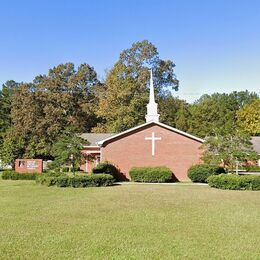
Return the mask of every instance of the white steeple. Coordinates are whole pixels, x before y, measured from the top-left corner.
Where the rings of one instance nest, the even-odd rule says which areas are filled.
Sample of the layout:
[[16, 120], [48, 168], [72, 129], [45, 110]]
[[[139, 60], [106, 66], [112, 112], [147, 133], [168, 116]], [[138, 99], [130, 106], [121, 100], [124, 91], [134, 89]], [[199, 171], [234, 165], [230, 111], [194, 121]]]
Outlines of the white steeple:
[[150, 86], [149, 103], [147, 105], [147, 109], [146, 122], [150, 122], [152, 121], [159, 122], [159, 115], [157, 111], [157, 103], [155, 103], [154, 92], [153, 80], [152, 69], [150, 72]]

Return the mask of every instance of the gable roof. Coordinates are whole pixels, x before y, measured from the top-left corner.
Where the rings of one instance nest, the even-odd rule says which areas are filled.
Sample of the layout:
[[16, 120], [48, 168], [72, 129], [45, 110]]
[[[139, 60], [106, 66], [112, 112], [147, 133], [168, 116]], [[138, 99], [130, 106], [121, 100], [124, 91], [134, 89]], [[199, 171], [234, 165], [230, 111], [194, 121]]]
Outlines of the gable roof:
[[259, 154], [260, 154], [260, 136], [253, 136], [255, 137], [251, 137], [251, 142], [253, 146], [253, 150]]
[[160, 126], [169, 130], [187, 137], [195, 140], [202, 143], [204, 142], [204, 139], [202, 139], [187, 133], [175, 128], [174, 128], [162, 123], [154, 121], [149, 121], [151, 122], [148, 122], [138, 126], [132, 128], [117, 134], [115, 134], [111, 136], [97, 142], [98, 145], [101, 146], [106, 142], [118, 137], [122, 136], [123, 135], [139, 129], [146, 126], [151, 124], [155, 124]]
[[88, 141], [89, 143], [90, 144], [85, 146], [98, 146], [98, 142], [104, 139], [106, 139], [116, 134], [112, 133], [83, 133], [79, 136], [82, 138]]

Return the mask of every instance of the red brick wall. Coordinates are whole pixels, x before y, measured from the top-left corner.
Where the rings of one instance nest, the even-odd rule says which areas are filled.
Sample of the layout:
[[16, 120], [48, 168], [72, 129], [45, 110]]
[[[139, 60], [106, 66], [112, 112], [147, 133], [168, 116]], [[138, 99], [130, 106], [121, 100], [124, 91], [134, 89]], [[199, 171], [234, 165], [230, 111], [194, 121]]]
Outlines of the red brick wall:
[[43, 169], [43, 163], [42, 159], [16, 159], [15, 164], [15, 171], [19, 173], [42, 173]]
[[[201, 150], [198, 148], [201, 146], [201, 142], [192, 139], [157, 125], [152, 124], [120, 137], [104, 143], [101, 149], [101, 160], [110, 162], [117, 166], [124, 175], [129, 179], [129, 175], [128, 173], [132, 166], [168, 166], [179, 180], [188, 180], [187, 172], [188, 168], [194, 164], [200, 163]], [[152, 142], [149, 140], [145, 140], [145, 137], [151, 137], [153, 131], [156, 137], [160, 137], [163, 138], [155, 143], [155, 156], [152, 156]]]

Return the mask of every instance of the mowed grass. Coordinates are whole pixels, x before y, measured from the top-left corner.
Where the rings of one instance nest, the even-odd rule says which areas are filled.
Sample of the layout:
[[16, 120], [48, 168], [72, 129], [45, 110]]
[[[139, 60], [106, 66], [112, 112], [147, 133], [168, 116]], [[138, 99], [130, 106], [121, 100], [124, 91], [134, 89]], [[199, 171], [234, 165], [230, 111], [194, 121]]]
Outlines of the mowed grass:
[[138, 185], [132, 184], [109, 187], [80, 189], [37, 186], [33, 181], [8, 181], [0, 180], [0, 259], [7, 259], [260, 259], [260, 192], [240, 191], [226, 191], [214, 189], [205, 186], [181, 184], [177, 185]]

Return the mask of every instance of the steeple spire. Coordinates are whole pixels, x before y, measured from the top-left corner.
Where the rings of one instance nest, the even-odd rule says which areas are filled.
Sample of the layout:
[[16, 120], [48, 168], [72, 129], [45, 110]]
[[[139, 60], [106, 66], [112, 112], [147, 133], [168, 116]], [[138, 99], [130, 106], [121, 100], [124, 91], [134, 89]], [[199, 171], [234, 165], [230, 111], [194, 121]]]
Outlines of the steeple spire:
[[146, 122], [150, 122], [152, 121], [159, 122], [159, 115], [157, 111], [157, 103], [155, 103], [154, 93], [153, 78], [152, 69], [150, 72], [150, 88], [149, 99], [149, 103], [147, 105], [147, 109]]
[[149, 103], [155, 103], [154, 94], [153, 78], [152, 70], [150, 70], [150, 90], [149, 99]]

